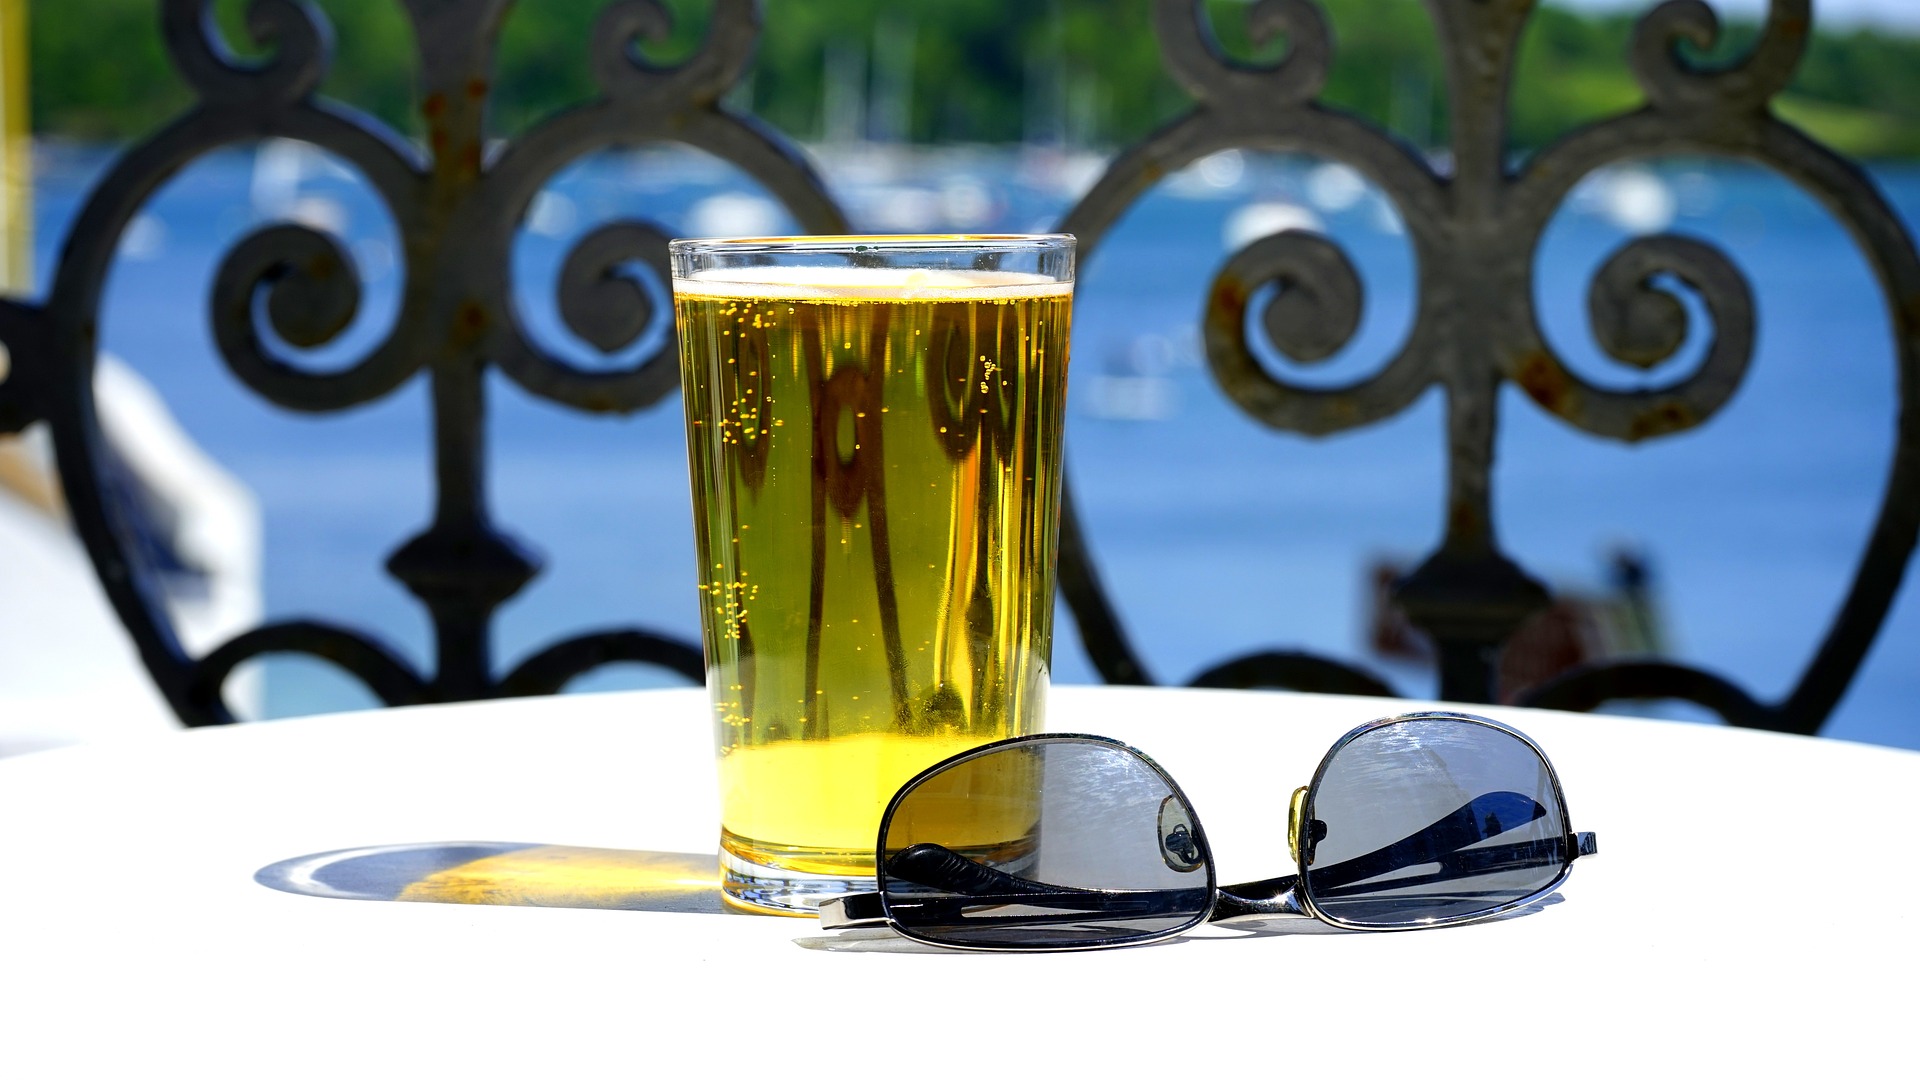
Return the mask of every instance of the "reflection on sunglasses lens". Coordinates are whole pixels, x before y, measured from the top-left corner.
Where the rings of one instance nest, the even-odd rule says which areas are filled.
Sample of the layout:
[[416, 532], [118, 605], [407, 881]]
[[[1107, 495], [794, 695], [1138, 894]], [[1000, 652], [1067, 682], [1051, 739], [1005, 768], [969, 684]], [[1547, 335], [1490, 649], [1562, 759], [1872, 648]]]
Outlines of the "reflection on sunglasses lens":
[[941, 944], [1036, 949], [1134, 943], [1177, 933], [1205, 919], [1213, 898], [1212, 865], [1191, 807], [1154, 765], [1120, 745], [1095, 740], [1045, 738], [1003, 746], [960, 760], [922, 778], [898, 796], [882, 830], [880, 878], [884, 903], [898, 926], [910, 936]]
[[1325, 765], [1308, 803], [1312, 819], [1302, 858], [1307, 867], [1304, 885], [1312, 902], [1329, 920], [1349, 926], [1375, 928], [1409, 927], [1486, 913], [1554, 887], [1569, 865], [1563, 805], [1546, 762], [1529, 743], [1501, 728], [1449, 719], [1410, 719], [1369, 730], [1337, 749]]

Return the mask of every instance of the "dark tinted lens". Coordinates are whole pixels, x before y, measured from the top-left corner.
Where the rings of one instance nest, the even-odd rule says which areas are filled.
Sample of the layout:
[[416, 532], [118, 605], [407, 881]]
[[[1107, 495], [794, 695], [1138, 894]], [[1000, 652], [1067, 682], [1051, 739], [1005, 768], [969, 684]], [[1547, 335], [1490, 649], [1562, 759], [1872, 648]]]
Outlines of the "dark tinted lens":
[[1365, 732], [1336, 750], [1324, 767], [1309, 802], [1306, 887], [1313, 904], [1331, 920], [1355, 927], [1404, 927], [1483, 914], [1538, 894], [1558, 883], [1569, 861], [1563, 807], [1547, 764], [1526, 741], [1503, 729], [1467, 721], [1431, 718], [1397, 721]]
[[1211, 905], [1213, 877], [1202, 834], [1186, 802], [1154, 765], [1118, 744], [1095, 740], [1045, 738], [1008, 745], [960, 760], [922, 778], [898, 797], [882, 829], [880, 880], [887, 909], [903, 933], [926, 941], [986, 948], [1070, 948], [1132, 943], [1175, 933], [1203, 919]]

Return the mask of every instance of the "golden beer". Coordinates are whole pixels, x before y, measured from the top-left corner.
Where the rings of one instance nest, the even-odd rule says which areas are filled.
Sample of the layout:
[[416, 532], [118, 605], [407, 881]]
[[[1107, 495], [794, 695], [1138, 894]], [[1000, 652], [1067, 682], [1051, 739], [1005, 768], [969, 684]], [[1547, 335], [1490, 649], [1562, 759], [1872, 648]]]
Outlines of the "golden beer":
[[[757, 907], [786, 906], [764, 886], [785, 876], [822, 875], [840, 891], [871, 876], [879, 816], [895, 790], [920, 770], [967, 747], [1040, 728], [1048, 677], [1071, 283], [1015, 272], [787, 265], [675, 277], [675, 313], [681, 351], [708, 682], [716, 721], [722, 810], [722, 856], [731, 900]], [[991, 812], [972, 812], [955, 839], [993, 845], [1024, 834], [1034, 823], [1030, 800], [1002, 798]]]

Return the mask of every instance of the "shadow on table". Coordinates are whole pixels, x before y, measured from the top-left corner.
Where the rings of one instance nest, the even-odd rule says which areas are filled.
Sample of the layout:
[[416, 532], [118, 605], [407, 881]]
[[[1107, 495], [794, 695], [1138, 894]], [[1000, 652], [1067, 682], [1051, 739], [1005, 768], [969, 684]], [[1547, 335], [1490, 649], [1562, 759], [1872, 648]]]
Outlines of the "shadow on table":
[[[1248, 938], [1362, 934], [1368, 932], [1334, 927], [1312, 918], [1290, 917], [1268, 917], [1227, 924], [1210, 924], [1181, 935], [1133, 947], [1144, 948], [1176, 947], [1221, 941], [1235, 941]], [[921, 943], [905, 938], [884, 927], [845, 930], [839, 933], [797, 938], [795, 944], [812, 950], [830, 952], [906, 952], [957, 956], [976, 955]], [[1486, 921], [1499, 922], [1531, 915], [1563, 901], [1560, 894], [1555, 893]]]
[[[403, 844], [353, 848], [288, 859], [256, 871], [255, 880], [264, 886], [295, 894], [341, 899], [520, 906], [591, 908], [713, 914], [746, 914], [727, 907], [720, 898], [716, 855], [493, 842]], [[1214, 924], [1146, 947], [1258, 937], [1361, 933], [1332, 927], [1313, 919], [1276, 917], [1231, 924]], [[839, 952], [921, 952], [963, 955], [904, 938], [883, 927], [795, 938], [802, 948]], [[1557, 892], [1489, 921], [1503, 921], [1533, 914], [1562, 901]]]
[[733, 914], [720, 900], [716, 854], [674, 853], [499, 842], [453, 842], [404, 844], [354, 848], [298, 857], [270, 865], [255, 873], [257, 883], [289, 893], [343, 899], [550, 907], [597, 908], [717, 914]]

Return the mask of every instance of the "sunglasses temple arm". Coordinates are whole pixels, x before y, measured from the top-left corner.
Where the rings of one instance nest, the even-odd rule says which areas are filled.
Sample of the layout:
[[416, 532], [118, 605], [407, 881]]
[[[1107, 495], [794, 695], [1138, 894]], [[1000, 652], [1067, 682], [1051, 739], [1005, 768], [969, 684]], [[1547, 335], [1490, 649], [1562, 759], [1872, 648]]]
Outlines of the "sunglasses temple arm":
[[822, 929], [846, 929], [887, 925], [881, 893], [860, 893], [831, 898], [821, 902], [818, 909]]
[[[1369, 852], [1316, 869], [1315, 888], [1350, 884], [1409, 867], [1447, 861], [1469, 847], [1503, 831], [1525, 825], [1549, 813], [1547, 808], [1528, 796], [1516, 792], [1505, 791], [1483, 794], [1443, 817], [1396, 841]], [[1324, 824], [1311, 822], [1312, 834], [1302, 845], [1307, 863], [1312, 864], [1312, 853], [1326, 833]]]
[[[1478, 826], [1485, 811], [1496, 808], [1508, 811], [1509, 818], [1531, 820], [1545, 813], [1545, 809], [1526, 797], [1504, 792], [1469, 802], [1448, 816], [1396, 842], [1343, 863], [1340, 884], [1360, 880], [1404, 866], [1428, 862], [1440, 856], [1435, 848], [1468, 844], [1481, 837]], [[1221, 888], [1209, 922], [1252, 917], [1314, 917], [1301, 899], [1298, 875], [1288, 875]], [[1324, 836], [1325, 827], [1316, 821], [1308, 827], [1318, 826], [1306, 840], [1309, 845], [1318, 843]]]
[[[1016, 878], [971, 860], [938, 844], [920, 843], [897, 853], [886, 861], [889, 875], [969, 895], [1030, 892], [1074, 892]], [[849, 895], [825, 901], [818, 908], [824, 929], [887, 925], [887, 919], [882, 894], [876, 892]]]
[[[1288, 875], [1220, 888], [1210, 923], [1246, 917], [1313, 916], [1301, 900], [1298, 875]], [[1575, 832], [1570, 838], [1506, 845], [1483, 852], [1485, 857], [1477, 860], [1464, 851], [1454, 851], [1434, 856], [1451, 870], [1436, 877], [1458, 877], [1509, 868], [1517, 860], [1512, 857], [1524, 849], [1530, 853], [1545, 848], [1564, 861], [1598, 853], [1595, 832]], [[1359, 870], [1361, 879], [1406, 864], [1391, 859], [1401, 842], [1357, 858], [1348, 865]], [[1343, 883], [1336, 878], [1329, 886], [1337, 888]]]

